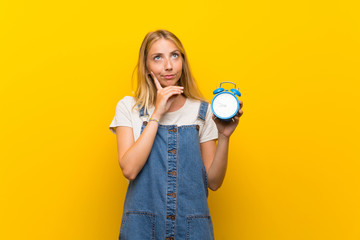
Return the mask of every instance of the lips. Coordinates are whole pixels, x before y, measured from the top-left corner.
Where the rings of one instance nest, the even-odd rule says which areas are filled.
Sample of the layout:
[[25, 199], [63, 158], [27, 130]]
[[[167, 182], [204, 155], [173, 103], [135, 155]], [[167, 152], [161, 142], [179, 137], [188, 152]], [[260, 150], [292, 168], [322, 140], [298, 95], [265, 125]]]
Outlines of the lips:
[[167, 79], [171, 79], [175, 77], [175, 75], [164, 75], [164, 78]]

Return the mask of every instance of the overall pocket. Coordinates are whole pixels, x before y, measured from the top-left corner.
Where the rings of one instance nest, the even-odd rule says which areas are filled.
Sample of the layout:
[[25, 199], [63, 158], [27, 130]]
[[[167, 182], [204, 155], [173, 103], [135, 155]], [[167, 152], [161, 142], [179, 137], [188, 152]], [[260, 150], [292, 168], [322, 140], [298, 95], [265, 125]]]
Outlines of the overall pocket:
[[127, 211], [125, 214], [124, 219], [122, 220], [120, 232], [119, 240], [155, 240], [155, 225], [156, 219], [155, 214], [149, 212], [141, 211]]
[[187, 219], [187, 229], [186, 240], [214, 240], [213, 228], [212, 223], [210, 216], [206, 215], [196, 215], [192, 216], [188, 216]]

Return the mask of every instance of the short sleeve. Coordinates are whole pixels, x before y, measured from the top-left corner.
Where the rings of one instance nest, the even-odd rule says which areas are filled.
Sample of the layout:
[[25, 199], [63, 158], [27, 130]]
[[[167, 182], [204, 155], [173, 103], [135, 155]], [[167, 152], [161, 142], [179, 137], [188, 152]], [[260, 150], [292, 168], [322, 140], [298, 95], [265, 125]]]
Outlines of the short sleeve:
[[109, 127], [110, 131], [116, 134], [116, 132], [115, 128], [118, 126], [123, 126], [132, 127], [131, 114], [131, 105], [129, 97], [126, 96], [118, 102], [116, 108], [115, 115]]
[[212, 118], [212, 112], [210, 106], [208, 106], [208, 107], [204, 124], [201, 131], [201, 127], [199, 135], [200, 143], [216, 139], [218, 139], [218, 131], [215, 123], [213, 119]]

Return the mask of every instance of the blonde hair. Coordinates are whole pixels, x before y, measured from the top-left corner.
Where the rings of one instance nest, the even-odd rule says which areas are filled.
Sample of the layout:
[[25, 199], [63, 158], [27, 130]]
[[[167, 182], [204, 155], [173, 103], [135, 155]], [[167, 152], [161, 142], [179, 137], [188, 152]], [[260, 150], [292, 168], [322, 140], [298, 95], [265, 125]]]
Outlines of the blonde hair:
[[203, 101], [207, 101], [206, 100], [199, 90], [192, 74], [190, 68], [184, 48], [182, 44], [178, 38], [172, 33], [166, 30], [159, 29], [155, 31], [149, 32], [145, 37], [142, 43], [140, 48], [138, 62], [134, 70], [133, 74], [137, 69], [137, 86], [135, 94], [135, 98], [136, 102], [134, 107], [139, 105], [141, 109], [143, 106], [146, 112], [151, 106], [154, 106], [156, 101], [157, 89], [154, 82], [148, 75], [146, 63], [148, 53], [153, 43], [162, 38], [168, 40], [172, 41], [177, 47], [181, 53], [182, 59], [182, 73], [178, 83], [179, 86], [183, 86], [184, 90], [183, 94], [185, 97]]

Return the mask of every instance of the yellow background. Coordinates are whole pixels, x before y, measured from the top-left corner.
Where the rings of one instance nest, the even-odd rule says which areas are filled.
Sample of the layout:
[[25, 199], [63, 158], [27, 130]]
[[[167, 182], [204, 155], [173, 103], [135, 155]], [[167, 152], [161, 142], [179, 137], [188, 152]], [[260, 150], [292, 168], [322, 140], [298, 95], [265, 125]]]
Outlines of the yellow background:
[[242, 94], [244, 114], [231, 140], [228, 170], [223, 186], [216, 192], [210, 192], [209, 201], [216, 239], [273, 240], [321, 239], [360, 240], [359, 86], [360, 26], [358, 1], [305, 1], [125, 1], [18, 1], [0, 0], [0, 94], [1, 98], [0, 239], [37, 239], [98, 240], [117, 239], [127, 183], [117, 162], [116, 136], [107, 129], [115, 113], [116, 103], [125, 95], [131, 95], [131, 75], [136, 63], [141, 42], [147, 32], [161, 28], [169, 30], [176, 34], [184, 44], [193, 72], [203, 93], [211, 100], [213, 91], [221, 81], [235, 81]]

